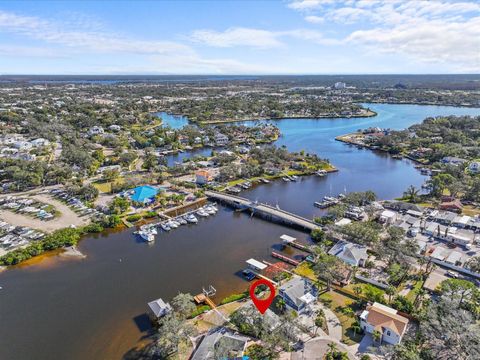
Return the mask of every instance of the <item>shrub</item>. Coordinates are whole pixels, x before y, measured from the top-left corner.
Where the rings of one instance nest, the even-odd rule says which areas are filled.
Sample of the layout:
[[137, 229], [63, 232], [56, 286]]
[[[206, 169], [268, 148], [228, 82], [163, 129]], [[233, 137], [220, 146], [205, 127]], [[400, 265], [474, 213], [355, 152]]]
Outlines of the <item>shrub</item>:
[[211, 307], [207, 305], [202, 305], [204, 306], [198, 306], [196, 310], [192, 312], [188, 318], [193, 318], [207, 311], [211, 310]]
[[57, 230], [51, 234], [47, 235], [43, 240], [32, 243], [26, 247], [21, 249], [17, 249], [1, 257], [0, 258], [0, 265], [14, 265], [29, 259], [46, 251], [60, 248], [66, 246], [76, 245], [80, 237], [81, 230], [73, 228], [66, 228], [64, 229]]
[[104, 228], [101, 224], [97, 223], [91, 223], [83, 228], [83, 231], [87, 233], [98, 233], [103, 231], [104, 229]]
[[152, 218], [157, 216], [157, 213], [154, 211], [148, 211], [144, 216], [144, 218]]
[[325, 234], [323, 230], [319, 229], [313, 229], [311, 233], [311, 237], [315, 242], [319, 242], [325, 239]]
[[135, 222], [141, 219], [143, 217], [139, 214], [134, 214], [129, 216], [125, 219], [130, 222]]

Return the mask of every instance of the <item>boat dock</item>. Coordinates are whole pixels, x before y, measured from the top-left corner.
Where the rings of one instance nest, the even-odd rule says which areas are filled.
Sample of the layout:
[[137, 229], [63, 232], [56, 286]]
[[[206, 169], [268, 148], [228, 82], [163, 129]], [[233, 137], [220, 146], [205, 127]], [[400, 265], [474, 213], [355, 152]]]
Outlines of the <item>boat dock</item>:
[[312, 249], [311, 251], [310, 248], [304, 245], [297, 242], [295, 237], [292, 237], [288, 235], [285, 234], [280, 237], [280, 240], [281, 238], [283, 244], [286, 245], [288, 245], [298, 249], [304, 251], [308, 253], [312, 253]]
[[267, 204], [254, 202], [248, 199], [233, 195], [214, 191], [206, 191], [205, 195], [210, 198], [236, 208], [249, 211], [254, 215], [262, 217], [268, 220], [278, 222], [305, 230], [310, 231], [321, 228], [321, 227], [312, 221], [300, 216]]
[[271, 256], [275, 258], [277, 258], [287, 263], [292, 265], [297, 266], [301, 263], [300, 262], [291, 258], [281, 254], [274, 251], [272, 251]]
[[216, 307], [216, 304], [211, 300], [211, 296], [213, 296], [216, 294], [216, 290], [211, 284], [207, 289], [203, 288], [202, 289], [202, 293], [198, 294], [199, 295], [194, 296], [194, 299], [197, 304], [201, 304], [204, 303], [208, 305], [213, 309], [217, 308]]

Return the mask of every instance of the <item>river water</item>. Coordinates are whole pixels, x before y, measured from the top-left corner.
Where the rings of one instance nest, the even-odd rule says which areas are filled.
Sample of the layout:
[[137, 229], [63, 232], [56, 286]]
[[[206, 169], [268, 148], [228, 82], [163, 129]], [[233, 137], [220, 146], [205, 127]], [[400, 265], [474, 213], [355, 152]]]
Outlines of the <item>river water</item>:
[[[201, 291], [202, 286], [214, 285], [218, 289], [217, 301], [232, 292], [243, 291], [248, 284], [238, 276], [248, 258], [269, 259], [269, 254], [279, 243], [279, 236], [286, 233], [308, 242], [307, 234], [222, 208], [216, 216], [201, 220], [198, 225], [182, 227], [168, 234], [160, 234], [151, 246], [135, 239], [130, 229], [87, 238], [81, 241], [78, 248], [88, 256], [84, 259], [71, 259], [55, 256], [47, 256], [29, 264], [15, 267], [0, 274], [0, 359], [12, 360], [119, 359], [148, 334], [148, 322], [145, 316], [146, 302], [161, 297], [168, 301], [180, 291], [195, 294]], [[458, 114], [480, 115], [480, 109], [403, 105], [369, 105], [379, 113], [377, 117], [362, 119], [279, 120], [275, 122], [284, 134], [277, 143], [293, 150], [304, 149], [329, 159], [340, 171], [322, 178], [308, 177], [296, 183], [276, 182], [251, 189], [241, 195], [274, 204], [307, 217], [313, 217], [317, 212], [311, 203], [323, 196], [340, 192], [373, 189], [381, 198], [392, 198], [400, 195], [409, 184], [420, 186], [425, 180], [409, 161], [393, 159], [386, 155], [358, 149], [335, 141], [335, 136], [370, 126], [404, 128], [428, 116]]]

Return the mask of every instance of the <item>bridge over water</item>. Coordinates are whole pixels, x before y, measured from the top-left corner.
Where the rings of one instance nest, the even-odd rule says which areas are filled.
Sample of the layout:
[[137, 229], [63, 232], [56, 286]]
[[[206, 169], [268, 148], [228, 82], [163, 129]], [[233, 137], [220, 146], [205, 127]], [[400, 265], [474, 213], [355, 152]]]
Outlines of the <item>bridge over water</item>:
[[233, 195], [214, 191], [206, 191], [205, 194], [208, 198], [224, 203], [233, 207], [249, 211], [254, 215], [259, 216], [268, 220], [282, 223], [290, 226], [299, 228], [310, 231], [314, 229], [321, 228], [311, 220], [281, 209], [267, 204], [255, 202], [248, 199]]

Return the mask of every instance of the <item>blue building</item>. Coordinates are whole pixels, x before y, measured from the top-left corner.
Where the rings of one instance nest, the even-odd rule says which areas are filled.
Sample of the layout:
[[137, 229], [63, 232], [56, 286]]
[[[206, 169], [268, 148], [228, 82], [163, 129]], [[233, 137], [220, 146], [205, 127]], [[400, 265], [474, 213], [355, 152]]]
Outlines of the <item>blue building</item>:
[[136, 202], [145, 204], [153, 201], [158, 192], [158, 189], [151, 186], [145, 185], [147, 186], [140, 186], [133, 189], [134, 192], [132, 196], [131, 195], [131, 200]]

